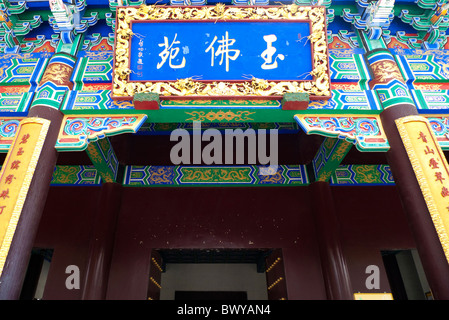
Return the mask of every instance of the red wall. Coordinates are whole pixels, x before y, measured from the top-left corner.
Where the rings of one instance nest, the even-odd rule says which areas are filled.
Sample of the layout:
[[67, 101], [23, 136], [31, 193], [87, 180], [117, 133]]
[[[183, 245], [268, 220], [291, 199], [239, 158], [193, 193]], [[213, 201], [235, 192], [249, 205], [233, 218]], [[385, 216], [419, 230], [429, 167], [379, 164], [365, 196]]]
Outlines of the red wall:
[[51, 187], [48, 197], [35, 242], [35, 247], [48, 248], [54, 249], [52, 260], [43, 299], [81, 299], [81, 290], [68, 290], [65, 286], [65, 280], [70, 275], [65, 273], [67, 265], [75, 265], [79, 267], [82, 276], [87, 260], [90, 235], [98, 203], [97, 203], [100, 187]]
[[287, 281], [299, 284], [288, 286], [289, 295], [301, 299], [318, 299], [323, 297], [324, 291], [322, 284], [318, 253], [315, 238], [308, 191], [307, 187], [293, 188], [288, 187], [278, 188], [259, 187], [253, 188], [125, 188], [123, 192], [122, 209], [116, 236], [116, 242], [109, 282], [108, 299], [122, 299], [126, 298], [139, 299], [145, 298], [147, 282], [141, 280], [147, 278], [149, 267], [148, 258], [152, 248], [286, 248], [283, 252]]
[[[320, 264], [310, 191], [308, 187], [200, 188], [181, 188], [159, 187], [152, 188], [124, 187], [122, 191], [122, 202], [116, 232], [113, 256], [109, 276], [108, 299], [146, 299], [151, 249], [156, 248], [282, 248], [288, 287], [289, 299], [326, 299]], [[390, 291], [380, 256], [380, 249], [409, 248], [414, 247], [407, 223], [394, 187], [332, 187], [334, 201], [341, 224], [342, 242], [355, 292], [365, 292], [365, 267], [373, 263], [381, 268], [381, 292]], [[44, 299], [80, 299], [82, 290], [66, 290], [65, 285], [65, 268], [72, 264], [79, 266], [82, 276], [87, 262], [89, 240], [96, 211], [102, 204], [97, 203], [100, 187], [51, 187], [35, 246], [55, 248]]]
[[[381, 256], [380, 250], [412, 249], [415, 245], [398, 195], [394, 186], [382, 187], [351, 187], [332, 187], [335, 205], [341, 225], [341, 232], [343, 249], [349, 269], [352, 285], [354, 292], [391, 292]], [[366, 290], [365, 281], [369, 274], [365, 273], [366, 267], [370, 265], [380, 266], [380, 290]]]

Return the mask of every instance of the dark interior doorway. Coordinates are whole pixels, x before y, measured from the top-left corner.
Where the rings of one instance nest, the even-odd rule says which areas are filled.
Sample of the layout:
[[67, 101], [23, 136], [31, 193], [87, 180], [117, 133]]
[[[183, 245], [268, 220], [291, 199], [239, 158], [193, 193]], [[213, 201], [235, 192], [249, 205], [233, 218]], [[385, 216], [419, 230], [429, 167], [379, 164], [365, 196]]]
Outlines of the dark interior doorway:
[[149, 299], [200, 300], [267, 300], [267, 281], [266, 274], [268, 257], [272, 254], [273, 249], [159, 249], [153, 251], [151, 259], [150, 278], [148, 294]]
[[47, 249], [33, 248], [30, 258], [21, 293], [20, 300], [38, 300], [42, 299], [44, 289], [53, 253], [53, 249]]
[[433, 298], [423, 270], [419, 256], [416, 250], [412, 249], [413, 250], [394, 250], [382, 251], [381, 253], [394, 301], [395, 300], [432, 300]]

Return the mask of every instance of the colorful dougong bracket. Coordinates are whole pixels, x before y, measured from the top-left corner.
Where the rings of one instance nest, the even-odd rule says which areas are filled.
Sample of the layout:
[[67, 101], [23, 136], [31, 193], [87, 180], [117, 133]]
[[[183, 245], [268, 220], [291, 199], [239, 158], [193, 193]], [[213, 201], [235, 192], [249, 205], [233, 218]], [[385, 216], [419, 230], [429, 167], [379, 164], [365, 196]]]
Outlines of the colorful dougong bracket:
[[101, 115], [81, 116], [66, 115], [63, 120], [63, 124], [56, 144], [56, 149], [59, 151], [80, 151], [85, 149], [89, 143], [105, 137], [125, 133], [136, 133], [148, 117], [145, 115], [125, 115], [105, 116]]
[[387, 151], [389, 148], [389, 144], [382, 126], [380, 119], [378, 115], [358, 115], [348, 116], [324, 115], [313, 116], [307, 115], [295, 115], [295, 119], [307, 134], [316, 133], [327, 137], [344, 139], [355, 144], [357, 148], [362, 151]]

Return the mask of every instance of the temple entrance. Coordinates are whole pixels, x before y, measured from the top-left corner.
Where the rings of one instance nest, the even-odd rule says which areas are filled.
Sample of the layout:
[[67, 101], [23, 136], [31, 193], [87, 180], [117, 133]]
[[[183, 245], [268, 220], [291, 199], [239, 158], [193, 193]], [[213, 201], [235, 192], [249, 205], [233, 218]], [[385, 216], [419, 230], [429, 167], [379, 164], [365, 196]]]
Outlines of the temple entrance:
[[434, 300], [422, 266], [420, 258], [416, 249], [410, 250], [386, 250], [381, 252], [392, 293], [395, 300]]
[[152, 251], [150, 274], [150, 280], [148, 294], [148, 299], [173, 300], [263, 300], [287, 298], [281, 250], [265, 249], [161, 249]]
[[47, 278], [53, 253], [52, 249], [33, 248], [30, 258], [20, 297], [20, 300], [38, 300], [42, 299]]

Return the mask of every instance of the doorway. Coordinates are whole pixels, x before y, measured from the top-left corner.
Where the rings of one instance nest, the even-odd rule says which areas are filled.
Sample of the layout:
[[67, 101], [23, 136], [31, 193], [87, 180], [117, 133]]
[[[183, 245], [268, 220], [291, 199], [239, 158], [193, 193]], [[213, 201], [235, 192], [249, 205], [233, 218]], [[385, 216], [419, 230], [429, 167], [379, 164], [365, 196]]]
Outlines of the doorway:
[[43, 296], [44, 291], [47, 278], [53, 253], [53, 249], [33, 248], [31, 254], [21, 293], [19, 300], [41, 300]]
[[[150, 270], [150, 279], [148, 295], [149, 299], [172, 300], [267, 300], [271, 298], [268, 288], [273, 287], [273, 282], [267, 274], [267, 270], [273, 274], [273, 260], [278, 269], [282, 268], [283, 275], [283, 264], [279, 263], [280, 257], [273, 258], [273, 254], [281, 252], [272, 249], [161, 249], [153, 251], [151, 259], [152, 263]], [[277, 289], [281, 289], [285, 283], [285, 276], [283, 283], [276, 283]]]
[[409, 250], [395, 250], [383, 251], [381, 252], [388, 279], [394, 300], [433, 300], [432, 294], [426, 278], [424, 272], [418, 253], [416, 249]]

